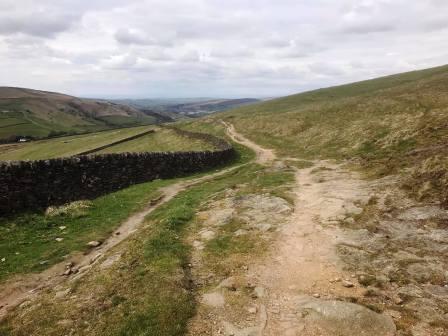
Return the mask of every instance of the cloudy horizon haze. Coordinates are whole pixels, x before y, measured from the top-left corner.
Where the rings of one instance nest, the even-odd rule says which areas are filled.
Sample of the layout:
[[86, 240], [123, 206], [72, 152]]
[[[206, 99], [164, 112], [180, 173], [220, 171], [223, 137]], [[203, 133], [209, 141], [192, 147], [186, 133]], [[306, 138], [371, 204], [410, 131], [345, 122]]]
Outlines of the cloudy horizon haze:
[[69, 0], [0, 0], [0, 86], [15, 86], [54, 91], [85, 97], [112, 98], [219, 97], [265, 97], [282, 96], [303, 91], [440, 65], [448, 63], [448, 0], [405, 1], [401, 0], [270, 0], [223, 0], [147, 0], [141, 1], [93, 0], [89, 1]]

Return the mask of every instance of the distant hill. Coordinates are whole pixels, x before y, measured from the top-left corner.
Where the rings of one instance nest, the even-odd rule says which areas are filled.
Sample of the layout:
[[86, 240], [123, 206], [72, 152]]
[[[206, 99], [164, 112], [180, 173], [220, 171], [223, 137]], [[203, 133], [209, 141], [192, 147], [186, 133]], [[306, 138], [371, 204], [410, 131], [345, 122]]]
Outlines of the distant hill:
[[179, 119], [185, 117], [197, 117], [217, 112], [224, 111], [243, 106], [259, 102], [260, 100], [252, 98], [230, 99], [191, 98], [174, 98], [172, 99], [130, 99], [116, 100], [115, 102], [143, 109], [145, 113], [149, 114], [154, 113], [159, 114], [172, 119]]
[[101, 130], [119, 126], [128, 126], [158, 122], [157, 115], [148, 116], [138, 109], [133, 107], [102, 100], [83, 99], [59, 93], [12, 87], [0, 87], [0, 139], [6, 139], [19, 136], [46, 137], [50, 135], [69, 133], [75, 133]]
[[165, 107], [171, 112], [177, 113], [182, 115], [193, 116], [195, 117], [217, 112], [228, 110], [238, 107], [248, 105], [259, 102], [259, 99], [245, 98], [240, 99], [220, 99], [203, 101], [186, 103], [178, 104]]

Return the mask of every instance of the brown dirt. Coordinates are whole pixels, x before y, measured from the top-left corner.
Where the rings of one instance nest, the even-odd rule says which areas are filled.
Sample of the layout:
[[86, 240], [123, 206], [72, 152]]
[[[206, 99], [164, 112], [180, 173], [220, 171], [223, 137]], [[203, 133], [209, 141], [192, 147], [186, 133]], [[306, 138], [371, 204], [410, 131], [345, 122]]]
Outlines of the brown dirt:
[[248, 139], [236, 131], [234, 125], [221, 121], [226, 127], [227, 133], [232, 140], [240, 144], [250, 148], [256, 153], [256, 162], [264, 165], [268, 164], [276, 159], [275, 151], [263, 148], [257, 144]]
[[[337, 244], [344, 234], [339, 228], [340, 221], [362, 211], [358, 204], [366, 204], [369, 199], [370, 191], [367, 184], [354, 173], [346, 170], [340, 165], [324, 161], [317, 161], [312, 168], [296, 170], [295, 205], [294, 211], [274, 235], [274, 242], [266, 256], [254, 258], [241, 270], [237, 269], [227, 281], [239, 283], [230, 290], [224, 290], [219, 286], [205, 294], [220, 297], [220, 305], [214, 306], [203, 300], [198, 310], [198, 314], [192, 321], [190, 327], [190, 335], [206, 334], [211, 335], [257, 336], [300, 335], [316, 336], [347, 335], [345, 310], [366, 308], [348, 303], [335, 310], [336, 322], [328, 326], [324, 314], [315, 320], [307, 320], [308, 310], [304, 313], [300, 307], [300, 302], [314, 300], [314, 304], [325, 312], [327, 306], [333, 307], [334, 300], [355, 301], [362, 296], [364, 291], [351, 274], [344, 271], [344, 265], [337, 253]], [[391, 318], [366, 310], [378, 324], [363, 325], [363, 321], [357, 321], [353, 318], [354, 329], [366, 335], [377, 335], [379, 330], [384, 330], [382, 335], [394, 335], [395, 329]], [[257, 163], [274, 167], [276, 157], [273, 151], [264, 149], [238, 133], [232, 125], [226, 124], [228, 134], [233, 140], [254, 150], [257, 155]], [[333, 329], [340, 321], [341, 329]]]

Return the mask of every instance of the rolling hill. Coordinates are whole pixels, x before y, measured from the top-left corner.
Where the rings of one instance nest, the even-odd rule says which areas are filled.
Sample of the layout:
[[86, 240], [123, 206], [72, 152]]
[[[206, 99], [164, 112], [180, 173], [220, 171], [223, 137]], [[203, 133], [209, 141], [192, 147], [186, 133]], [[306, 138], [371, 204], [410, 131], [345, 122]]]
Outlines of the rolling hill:
[[82, 99], [64, 94], [20, 88], [8, 87], [0, 87], [0, 140], [18, 136], [43, 137], [56, 134], [85, 132], [101, 130], [119, 126], [127, 126], [152, 123], [158, 120], [153, 116], [147, 116], [138, 109], [128, 106], [101, 100]]

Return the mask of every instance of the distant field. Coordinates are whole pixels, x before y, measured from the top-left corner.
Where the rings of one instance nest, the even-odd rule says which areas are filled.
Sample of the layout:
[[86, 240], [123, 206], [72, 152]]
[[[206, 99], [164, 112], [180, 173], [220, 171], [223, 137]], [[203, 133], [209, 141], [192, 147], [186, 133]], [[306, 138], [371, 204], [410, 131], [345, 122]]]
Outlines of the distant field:
[[136, 126], [144, 124], [153, 124], [158, 121], [154, 118], [150, 116], [135, 117], [121, 116], [104, 116], [97, 119], [103, 120], [109, 124], [119, 126], [131, 126], [136, 125]]
[[108, 148], [98, 153], [112, 153], [129, 152], [152, 151], [185, 151], [211, 149], [210, 145], [203, 142], [183, 137], [170, 130], [166, 129], [157, 128], [153, 126], [140, 126], [137, 127], [107, 131], [82, 135], [70, 136], [19, 144], [12, 144], [0, 145], [0, 160], [32, 160], [45, 159], [70, 156], [109, 144], [143, 132], [150, 129], [156, 129], [156, 133]]
[[137, 139], [110, 147], [97, 153], [119, 153], [124, 152], [167, 151], [188, 151], [211, 150], [214, 148], [210, 145], [200, 140], [195, 140], [184, 137], [177, 134], [173, 130], [161, 128], [156, 130], [156, 132]]

